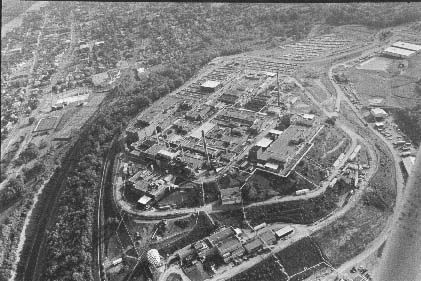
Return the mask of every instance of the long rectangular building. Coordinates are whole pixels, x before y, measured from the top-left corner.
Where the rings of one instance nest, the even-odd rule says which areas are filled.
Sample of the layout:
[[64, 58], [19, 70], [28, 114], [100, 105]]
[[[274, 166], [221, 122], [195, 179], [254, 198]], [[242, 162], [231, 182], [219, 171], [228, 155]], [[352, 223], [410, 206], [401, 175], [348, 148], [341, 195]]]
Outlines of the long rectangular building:
[[390, 56], [401, 58], [407, 58], [415, 54], [417, 52], [410, 50], [394, 47], [392, 47], [394, 46], [386, 48], [383, 52], [383, 54]]
[[417, 52], [421, 50], [421, 45], [418, 45], [404, 42], [400, 41], [393, 43], [392, 46], [395, 47], [400, 48], [408, 50]]

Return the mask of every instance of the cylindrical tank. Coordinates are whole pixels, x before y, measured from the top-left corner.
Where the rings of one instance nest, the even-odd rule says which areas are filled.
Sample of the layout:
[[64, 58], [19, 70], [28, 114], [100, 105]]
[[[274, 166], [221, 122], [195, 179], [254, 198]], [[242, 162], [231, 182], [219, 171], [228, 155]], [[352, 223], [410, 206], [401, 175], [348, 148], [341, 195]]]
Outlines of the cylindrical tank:
[[159, 266], [161, 262], [161, 258], [159, 253], [158, 250], [154, 249], [152, 249], [147, 252], [147, 259], [150, 264], [155, 267], [157, 267]]

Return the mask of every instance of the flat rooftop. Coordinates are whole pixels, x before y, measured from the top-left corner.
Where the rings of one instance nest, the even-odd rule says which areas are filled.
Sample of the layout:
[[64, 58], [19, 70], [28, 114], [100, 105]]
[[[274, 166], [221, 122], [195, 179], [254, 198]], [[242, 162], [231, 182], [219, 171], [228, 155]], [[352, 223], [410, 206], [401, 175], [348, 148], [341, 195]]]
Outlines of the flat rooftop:
[[400, 55], [403, 56], [408, 57], [416, 53], [414, 52], [416, 51], [408, 50], [404, 49], [395, 47], [389, 47], [385, 49], [384, 52], [392, 54]]
[[202, 84], [201, 87], [208, 88], [214, 88], [218, 87], [221, 83], [218, 81], [210, 80], [208, 80]]
[[305, 143], [314, 132], [314, 128], [296, 125], [291, 125], [268, 147], [266, 151], [260, 153], [258, 156], [259, 160], [267, 161], [271, 159], [282, 162], [286, 162], [288, 159], [293, 157], [298, 150], [299, 145], [289, 145], [289, 141], [293, 140], [297, 141], [302, 138]]
[[410, 43], [402, 42], [403, 41], [398, 41], [392, 44], [393, 47], [397, 47], [413, 51], [420, 51], [421, 49], [421, 45], [414, 44]]

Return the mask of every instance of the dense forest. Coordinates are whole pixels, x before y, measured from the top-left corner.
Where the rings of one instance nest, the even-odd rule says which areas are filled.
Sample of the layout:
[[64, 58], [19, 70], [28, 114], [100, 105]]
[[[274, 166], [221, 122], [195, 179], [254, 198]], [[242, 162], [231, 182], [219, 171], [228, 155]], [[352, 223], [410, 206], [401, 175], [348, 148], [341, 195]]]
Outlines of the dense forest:
[[[193, 49], [180, 44], [172, 44], [171, 30], [165, 29], [164, 18], [154, 22], [154, 27], [147, 29], [151, 36], [163, 40], [167, 40], [163, 46], [179, 49], [178, 56], [149, 61], [151, 65], [158, 66], [146, 76], [137, 81], [132, 73], [125, 73], [119, 82], [110, 92], [95, 115], [95, 119], [88, 123], [82, 128], [79, 141], [81, 149], [73, 159], [77, 159], [67, 176], [59, 202], [54, 225], [47, 231], [46, 256], [46, 266], [42, 280], [93, 280], [91, 269], [92, 253], [92, 229], [94, 222], [95, 205], [101, 174], [101, 167], [114, 136], [119, 135], [132, 117], [152, 102], [166, 95], [189, 79], [203, 66], [217, 56], [233, 54], [270, 45], [274, 36], [279, 37], [297, 39], [305, 37], [314, 23], [328, 23], [333, 25], [348, 24], [366, 24], [372, 27], [383, 27], [419, 19], [421, 11], [406, 3], [392, 4], [336, 4], [322, 5], [284, 4], [280, 5], [270, 4], [265, 5], [247, 4], [223, 4], [216, 8], [208, 4], [193, 5], [189, 4], [178, 6], [153, 3], [152, 12], [173, 14], [177, 21], [172, 24], [184, 30], [186, 34], [195, 34], [199, 44]], [[25, 161], [37, 155], [33, 149], [24, 152], [20, 160]], [[24, 179], [18, 179], [12, 183], [14, 189], [21, 189]], [[240, 38], [236, 35], [241, 28], [248, 38]], [[403, 120], [412, 116], [401, 112]], [[205, 23], [194, 22], [205, 18]], [[197, 26], [208, 26], [202, 30]], [[252, 40], [254, 44], [245, 44]], [[38, 165], [35, 169], [44, 169]]]
[[401, 110], [397, 111], [394, 115], [396, 123], [403, 132], [409, 137], [411, 141], [420, 146], [421, 140], [421, 106], [420, 104], [409, 110]]

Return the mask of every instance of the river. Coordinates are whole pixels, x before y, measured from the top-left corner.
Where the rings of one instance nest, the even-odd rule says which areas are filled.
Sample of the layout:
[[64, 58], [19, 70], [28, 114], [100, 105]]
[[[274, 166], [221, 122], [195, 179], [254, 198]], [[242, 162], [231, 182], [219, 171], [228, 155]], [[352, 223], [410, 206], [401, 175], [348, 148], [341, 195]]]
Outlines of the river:
[[26, 14], [27, 12], [32, 11], [39, 10], [40, 8], [45, 6], [49, 4], [49, 2], [47, 1], [35, 1], [34, 4], [25, 11], [15, 18], [4, 25], [1, 26], [1, 38], [5, 37], [6, 33], [10, 31], [17, 27], [19, 27], [22, 23], [23, 18]]

